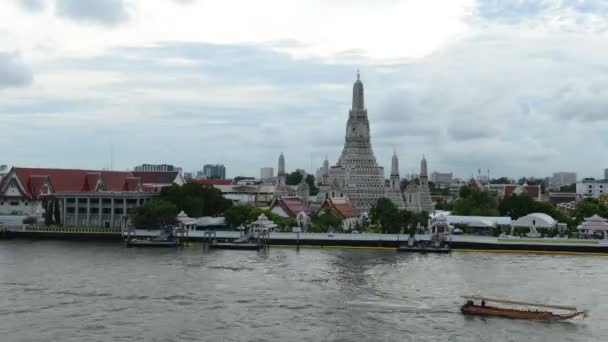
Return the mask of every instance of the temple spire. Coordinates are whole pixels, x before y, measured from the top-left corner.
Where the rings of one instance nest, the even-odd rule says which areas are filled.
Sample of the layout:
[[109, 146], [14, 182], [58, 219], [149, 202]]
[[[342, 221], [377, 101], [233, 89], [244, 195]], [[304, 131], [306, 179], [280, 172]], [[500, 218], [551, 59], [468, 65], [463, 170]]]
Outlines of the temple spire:
[[363, 110], [364, 108], [364, 94], [363, 85], [360, 79], [360, 74], [358, 70], [357, 73], [357, 79], [353, 87], [353, 96], [352, 109], [353, 111], [358, 110], [356, 109]]
[[391, 174], [392, 175], [399, 175], [398, 157], [396, 153], [396, 151], [394, 151], [394, 153], [392, 157]]
[[278, 163], [278, 175], [285, 175], [285, 159], [283, 153], [281, 152]]

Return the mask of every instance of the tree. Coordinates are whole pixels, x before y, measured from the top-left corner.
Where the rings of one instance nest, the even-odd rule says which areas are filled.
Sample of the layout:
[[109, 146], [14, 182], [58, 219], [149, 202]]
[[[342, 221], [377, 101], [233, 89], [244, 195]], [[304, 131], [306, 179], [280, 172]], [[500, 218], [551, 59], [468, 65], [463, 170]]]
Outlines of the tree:
[[198, 184], [187, 184], [180, 186], [174, 184], [173, 186], [164, 188], [158, 198], [171, 202], [177, 207], [179, 211], [183, 210], [189, 217], [215, 216], [219, 215], [232, 206], [232, 202], [228, 199], [224, 198], [220, 190], [209, 186], [202, 186]]
[[319, 193], [319, 189], [316, 184], [316, 180], [313, 174], [307, 174], [305, 180], [305, 181], [308, 185], [310, 190], [309, 194], [313, 196], [315, 196]]
[[511, 184], [511, 180], [506, 177], [499, 177], [501, 178], [493, 179], [489, 182], [492, 184]]
[[303, 170], [296, 170], [296, 171], [289, 173], [286, 174], [286, 184], [289, 185], [296, 185], [300, 183], [302, 179], [304, 172], [301, 171]]
[[225, 211], [224, 215], [227, 225], [232, 228], [236, 228], [241, 225], [249, 223], [255, 221], [261, 212], [262, 211], [258, 209], [247, 205], [235, 205]]
[[498, 205], [496, 197], [491, 194], [487, 191], [472, 189], [468, 187], [463, 187], [460, 191], [460, 196], [453, 204], [453, 212], [455, 215], [476, 216], [498, 216], [499, 214]]
[[54, 224], [53, 216], [54, 208], [54, 202], [52, 199], [44, 202], [45, 210], [44, 216], [45, 224], [46, 226], [50, 226]]
[[575, 193], [576, 191], [576, 183], [568, 185], [562, 186], [561, 186], [559, 190], [560, 192]]
[[521, 217], [529, 214], [535, 212], [534, 208], [535, 206], [535, 200], [526, 193], [523, 193], [519, 195], [516, 194], [509, 196], [504, 197], [500, 202], [498, 208], [502, 216], [508, 216], [515, 220]]
[[391, 212], [399, 210], [395, 205], [390, 199], [384, 198], [380, 198], [376, 203], [370, 210], [371, 222], [375, 224], [379, 224], [382, 217], [386, 216], [386, 215]]
[[320, 228], [320, 232], [326, 232], [330, 230], [328, 229], [335, 228], [341, 228], [342, 220], [338, 217], [330, 210], [321, 210], [317, 215], [313, 217], [313, 224]]
[[576, 204], [575, 208], [572, 214], [572, 217], [576, 223], [576, 224], [580, 224], [584, 219], [592, 216], [597, 214], [598, 215], [605, 218], [608, 217], [608, 208], [602, 200], [594, 198], [586, 198]]
[[175, 224], [178, 211], [178, 208], [172, 203], [168, 201], [160, 199], [153, 199], [142, 206], [131, 209], [130, 215], [136, 227], [155, 228], [159, 228], [166, 225]]
[[57, 225], [61, 225], [61, 210], [60, 205], [57, 199], [55, 199], [54, 202], [54, 218], [53, 216], [54, 224]]

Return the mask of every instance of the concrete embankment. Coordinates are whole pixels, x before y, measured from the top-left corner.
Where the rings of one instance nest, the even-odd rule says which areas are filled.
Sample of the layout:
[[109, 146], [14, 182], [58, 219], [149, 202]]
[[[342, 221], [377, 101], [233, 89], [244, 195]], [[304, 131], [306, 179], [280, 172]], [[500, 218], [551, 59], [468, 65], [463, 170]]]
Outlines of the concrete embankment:
[[[572, 254], [589, 254], [608, 255], [608, 241], [592, 240], [560, 239], [505, 239], [493, 237], [465, 236], [453, 236], [450, 245], [452, 251], [461, 252], [493, 252], [516, 253], [549, 253]], [[389, 234], [357, 234], [305, 233], [299, 234], [293, 233], [271, 232], [267, 242], [271, 246], [292, 246], [333, 248], [331, 247], [386, 249], [393, 249], [407, 241], [407, 235]], [[82, 229], [70, 231], [4, 231], [0, 237], [11, 238], [46, 239], [105, 241], [122, 241], [121, 233], [115, 231], [111, 232]], [[234, 231], [216, 231], [216, 240], [229, 242], [239, 238], [241, 233]], [[202, 231], [190, 231], [187, 236], [189, 241], [204, 241], [206, 234]], [[136, 237], [151, 237], [158, 236], [160, 232], [153, 230], [136, 230]], [[416, 235], [416, 240], [429, 240], [429, 235]]]

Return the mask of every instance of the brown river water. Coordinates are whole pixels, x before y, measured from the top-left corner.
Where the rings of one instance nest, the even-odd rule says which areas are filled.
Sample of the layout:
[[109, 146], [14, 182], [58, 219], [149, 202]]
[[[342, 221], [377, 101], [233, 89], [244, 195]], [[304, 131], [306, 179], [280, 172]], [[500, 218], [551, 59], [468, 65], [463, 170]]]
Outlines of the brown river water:
[[[127, 249], [118, 243], [6, 240], [0, 242], [0, 341], [529, 341], [608, 341], [608, 257], [589, 256], [459, 253], [448, 255], [422, 255], [370, 250], [271, 248], [268, 252], [203, 250], [200, 245], [177, 249]], [[580, 321], [550, 323], [490, 318], [463, 317], [460, 313], [461, 295], [479, 293], [489, 296], [557, 304], [579, 305], [588, 310], [589, 316]]]

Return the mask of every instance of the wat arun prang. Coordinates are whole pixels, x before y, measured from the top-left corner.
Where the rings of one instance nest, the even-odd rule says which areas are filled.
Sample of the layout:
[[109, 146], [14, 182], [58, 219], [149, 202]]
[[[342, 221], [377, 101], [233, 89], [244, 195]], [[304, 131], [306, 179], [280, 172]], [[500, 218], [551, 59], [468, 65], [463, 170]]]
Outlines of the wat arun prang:
[[[403, 197], [398, 184], [391, 184], [388, 188], [385, 184], [384, 168], [378, 165], [371, 146], [369, 121], [364, 103], [364, 89], [358, 72], [357, 79], [353, 87], [352, 107], [350, 111], [346, 127], [345, 144], [341, 155], [336, 165], [330, 168], [326, 159], [323, 168], [323, 175], [321, 182], [320, 192], [317, 198], [318, 203], [330, 197], [339, 197], [344, 196], [348, 197], [353, 206], [361, 212], [367, 212], [376, 204], [377, 200], [384, 197], [390, 199], [400, 208], [405, 207]], [[392, 183], [399, 179], [397, 158], [394, 154], [391, 175]]]

